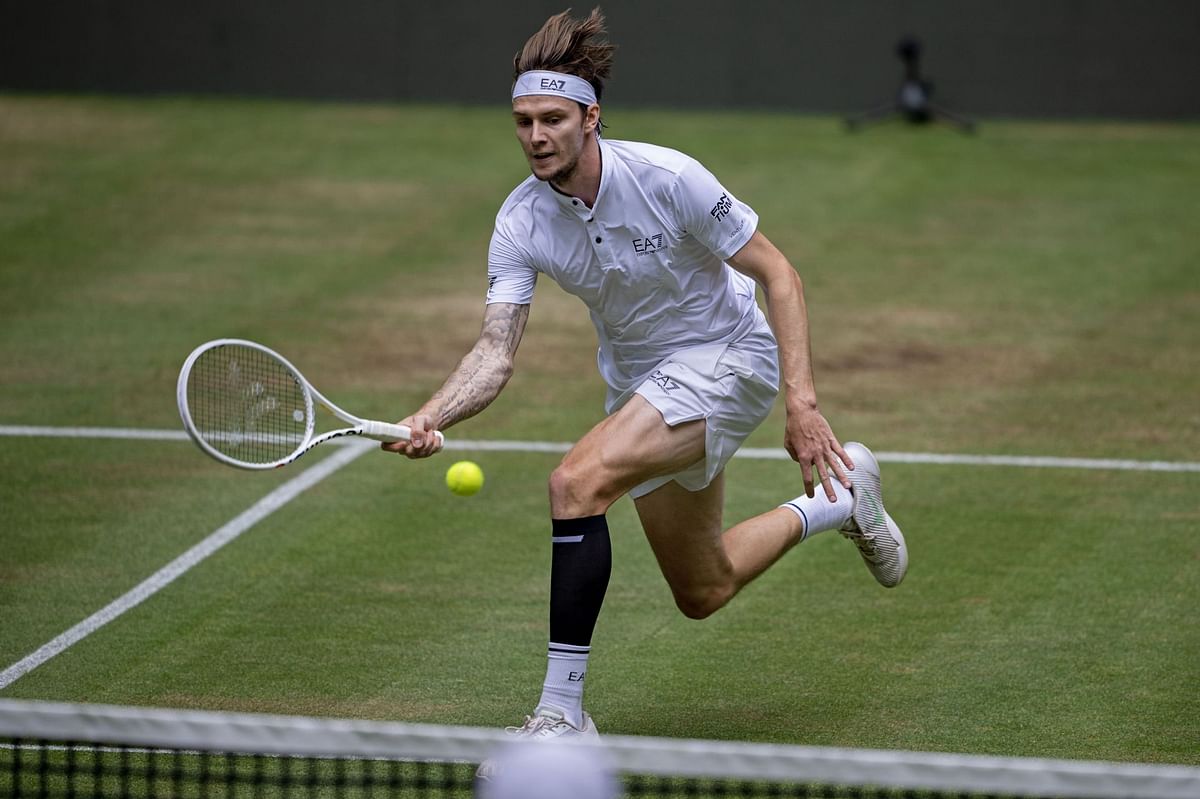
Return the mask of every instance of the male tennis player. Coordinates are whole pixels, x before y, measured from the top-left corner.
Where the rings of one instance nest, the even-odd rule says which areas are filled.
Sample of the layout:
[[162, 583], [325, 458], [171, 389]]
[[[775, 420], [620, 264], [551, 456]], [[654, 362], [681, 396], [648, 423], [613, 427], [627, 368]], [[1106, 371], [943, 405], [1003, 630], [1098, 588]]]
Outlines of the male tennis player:
[[[552, 542], [548, 667], [540, 701], [518, 733], [535, 739], [597, 734], [581, 703], [592, 635], [610, 578], [611, 552], [605, 512], [621, 495], [631, 494], [644, 530], [681, 612], [696, 620], [712, 614], [795, 544], [821, 531], [837, 529], [854, 541], [869, 570], [883, 586], [896, 586], [906, 573], [907, 553], [901, 531], [882, 507], [879, 466], [862, 444], [841, 445], [817, 406], [801, 280], [786, 259], [759, 230], [756, 214], [693, 158], [659, 146], [602, 139], [599, 99], [612, 62], [613, 46], [601, 40], [605, 23], [597, 8], [583, 21], [563, 13], [550, 18], [516, 56], [511, 116], [533, 175], [512, 192], [497, 215], [489, 252], [487, 305], [479, 340], [432, 398], [402, 422], [413, 429], [412, 442], [384, 445], [410, 457], [428, 457], [441, 447], [431, 434], [478, 413], [496, 398], [511, 375], [539, 273], [545, 274], [588, 306], [599, 340], [598, 367], [608, 387], [607, 416], [575, 444], [549, 478]], [[724, 467], [748, 435], [769, 415], [782, 376], [786, 402], [785, 447], [801, 468], [805, 494], [722, 532]], [[756, 282], [766, 294], [766, 317], [755, 301]]]

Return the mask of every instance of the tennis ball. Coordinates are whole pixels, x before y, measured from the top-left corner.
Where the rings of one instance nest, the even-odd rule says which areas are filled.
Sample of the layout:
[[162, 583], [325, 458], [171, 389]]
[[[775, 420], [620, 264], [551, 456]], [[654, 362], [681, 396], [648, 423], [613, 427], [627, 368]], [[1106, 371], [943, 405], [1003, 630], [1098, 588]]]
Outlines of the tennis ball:
[[446, 483], [451, 492], [460, 496], [469, 496], [478, 492], [482, 487], [484, 480], [483, 472], [477, 464], [469, 461], [460, 461], [453, 464], [448, 470], [446, 476]]

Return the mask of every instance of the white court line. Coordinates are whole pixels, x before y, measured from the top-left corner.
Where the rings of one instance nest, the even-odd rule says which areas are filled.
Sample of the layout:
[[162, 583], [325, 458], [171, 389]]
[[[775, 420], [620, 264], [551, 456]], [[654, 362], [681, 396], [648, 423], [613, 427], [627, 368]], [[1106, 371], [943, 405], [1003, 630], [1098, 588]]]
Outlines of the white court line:
[[[879, 461], [892, 463], [991, 466], [1011, 466], [1027, 468], [1060, 468], [1168, 472], [1200, 472], [1200, 462], [1192, 462], [1073, 458], [1042, 456], [1019, 456], [890, 452], [874, 452]], [[187, 441], [188, 437], [183, 431], [85, 427], [0, 426], [0, 436], [51, 437]], [[452, 440], [445, 445], [447, 450], [565, 453], [573, 445], [568, 442]], [[734, 457], [753, 459], [788, 460], [789, 456], [783, 449], [743, 448]], [[331, 443], [354, 444], [356, 439], [339, 439]]]
[[[42, 646], [31, 654], [0, 672], [0, 690], [136, 606], [159, 591], [225, 545], [308, 489], [373, 448], [356, 441], [357, 445], [342, 448], [269, 493], [253, 505], [128, 592], [94, 614]], [[116, 431], [120, 433], [139, 433], [143, 435], [116, 435], [107, 437], [132, 438], [153, 438], [152, 431]]]
[[[1162, 472], [1200, 472], [1200, 463], [1192, 462], [1153, 461], [1073, 458], [1042, 456], [1014, 456], [922, 453], [877, 451], [873, 453], [880, 462], [912, 464], [938, 464], [988, 466], [1011, 466], [1029, 468], [1067, 468], [1101, 470], [1153, 471]], [[748, 458], [790, 460], [790, 456], [782, 450], [744, 448], [734, 455]]]
[[190, 440], [184, 430], [126, 429], [122, 428], [26, 426], [0, 425], [0, 436], [15, 437], [36, 437], [98, 439], [180, 440]]
[[[341, 449], [268, 494], [248, 509], [127, 593], [0, 673], [0, 690], [145, 600], [261, 520], [331, 474], [374, 448], [358, 439], [335, 440]], [[877, 452], [880, 462], [907, 463], [1182, 472], [1200, 472], [1200, 463], [1026, 456], [950, 455], [926, 453]], [[188, 441], [184, 431], [87, 427], [0, 426], [0, 437], [52, 437], [59, 438]], [[571, 443], [516, 441], [450, 440], [445, 447], [453, 451], [500, 451], [562, 453], [570, 449]], [[736, 454], [740, 458], [786, 460], [790, 457], [781, 449], [744, 448]]]

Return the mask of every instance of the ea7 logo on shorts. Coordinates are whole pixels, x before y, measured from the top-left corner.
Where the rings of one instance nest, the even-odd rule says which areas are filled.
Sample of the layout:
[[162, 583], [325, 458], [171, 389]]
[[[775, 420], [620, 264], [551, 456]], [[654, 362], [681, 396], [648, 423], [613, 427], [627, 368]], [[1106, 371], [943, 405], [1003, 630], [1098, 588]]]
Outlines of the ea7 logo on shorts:
[[664, 238], [662, 233], [643, 238], [636, 238], [632, 240], [635, 251], [640, 256], [654, 253], [661, 249], [664, 244]]
[[728, 214], [732, 210], [733, 204], [731, 199], [727, 193], [723, 193], [720, 198], [710, 212], [710, 215], [714, 217], [718, 222], [722, 221]]
[[540, 88], [561, 92], [565, 91], [565, 80], [561, 79], [545, 78], [540, 79]]
[[653, 382], [663, 390], [669, 392], [682, 388], [676, 381], [666, 375], [660, 370], [656, 370], [649, 376], [649, 380]]

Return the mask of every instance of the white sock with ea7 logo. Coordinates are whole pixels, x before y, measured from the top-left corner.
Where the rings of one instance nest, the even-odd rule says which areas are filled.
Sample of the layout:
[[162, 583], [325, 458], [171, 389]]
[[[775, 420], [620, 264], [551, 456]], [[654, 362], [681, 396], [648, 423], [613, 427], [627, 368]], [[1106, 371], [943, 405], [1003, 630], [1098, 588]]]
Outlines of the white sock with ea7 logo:
[[562, 711], [566, 721], [576, 728], [581, 728], [583, 724], [582, 699], [590, 646], [567, 645], [550, 642], [548, 646], [547, 670], [539, 707], [546, 706]]
[[805, 526], [803, 540], [817, 533], [842, 527], [850, 519], [853, 503], [853, 499], [850, 490], [844, 487], [837, 479], [831, 481], [837, 498], [837, 503], [830, 503], [821, 484], [817, 484], [814, 497], [810, 498], [806, 495], [802, 495], [780, 506], [791, 510], [801, 519]]

